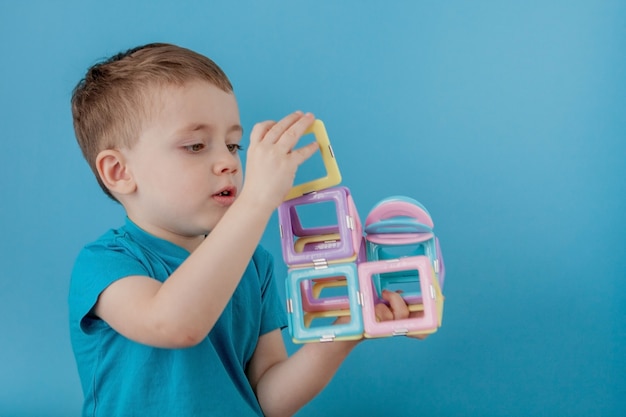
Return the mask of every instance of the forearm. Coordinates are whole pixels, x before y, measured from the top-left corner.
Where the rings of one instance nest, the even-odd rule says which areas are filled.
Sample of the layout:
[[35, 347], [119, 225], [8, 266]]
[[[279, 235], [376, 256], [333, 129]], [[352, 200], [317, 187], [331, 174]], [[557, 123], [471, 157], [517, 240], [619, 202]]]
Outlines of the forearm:
[[311, 156], [317, 148], [316, 144], [310, 144], [297, 150], [293, 149], [300, 137], [313, 120], [314, 115], [297, 112], [276, 123], [272, 122], [259, 123], [253, 128], [247, 162], [248, 175], [241, 194], [203, 242], [194, 252], [163, 285], [155, 302], [162, 306], [170, 306], [162, 318], [171, 317], [178, 323], [184, 323], [190, 326], [189, 331], [202, 338], [210, 331], [234, 292], [264, 231], [271, 214], [281, 202], [292, 185], [298, 165]]
[[179, 326], [180, 331], [188, 333], [194, 338], [203, 338], [213, 327], [235, 290], [261, 238], [273, 209], [269, 207], [263, 207], [248, 200], [243, 194], [229, 209], [211, 232], [202, 243], [189, 257], [165, 282], [154, 297], [153, 304], [159, 315], [173, 327]]
[[310, 343], [303, 346], [294, 354], [286, 360], [275, 365], [266, 371], [258, 383], [256, 391], [259, 402], [266, 416], [273, 417], [291, 416], [316, 396], [330, 381], [343, 361], [359, 341], [337, 341], [328, 343]]

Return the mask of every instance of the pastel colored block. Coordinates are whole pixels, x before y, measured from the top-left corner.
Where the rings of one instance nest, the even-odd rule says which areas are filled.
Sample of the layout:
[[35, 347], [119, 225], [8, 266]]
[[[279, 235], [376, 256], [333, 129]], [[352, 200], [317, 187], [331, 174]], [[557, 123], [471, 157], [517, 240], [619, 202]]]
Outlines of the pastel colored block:
[[[348, 188], [340, 186], [314, 192], [282, 203], [278, 209], [278, 216], [281, 238], [281, 243], [284, 261], [290, 268], [318, 266], [355, 261], [359, 253], [363, 236], [361, 223], [353, 200]], [[300, 206], [322, 203], [323, 202], [333, 202], [336, 210], [336, 225], [307, 228], [303, 227], [296, 208]]]
[[409, 270], [383, 274], [373, 274], [372, 279], [376, 293], [375, 294], [381, 302], [382, 300], [382, 291], [387, 290], [393, 291], [396, 288], [406, 288], [402, 290], [402, 298], [409, 304], [418, 304], [422, 303], [422, 295], [421, 288], [412, 291], [406, 290], [407, 286], [413, 287], [415, 286], [419, 287], [420, 281], [417, 271]]
[[[402, 335], [426, 334], [435, 332], [441, 324], [443, 309], [443, 298], [430, 261], [427, 256], [415, 256], [385, 261], [373, 261], [361, 263], [358, 267], [359, 281], [362, 294], [362, 300], [364, 331], [365, 337], [372, 338]], [[421, 311], [420, 316], [401, 320], [377, 321], [375, 313], [375, 306], [379, 301], [374, 292], [371, 282], [374, 275], [398, 272], [417, 271], [419, 278], [419, 284], [422, 297], [419, 307], [410, 307], [415, 311]]]
[[[359, 281], [356, 264], [351, 263], [331, 265], [326, 268], [319, 269], [309, 268], [289, 269], [286, 281], [286, 291], [289, 331], [293, 341], [297, 343], [315, 342], [319, 341], [324, 342], [338, 340], [355, 340], [363, 337], [363, 323], [360, 299]], [[302, 290], [301, 282], [318, 280], [326, 278], [335, 279], [343, 279], [347, 288], [348, 308], [344, 309], [306, 312], [303, 303], [305, 295]], [[347, 323], [333, 324], [310, 327], [312, 320], [317, 317], [337, 317], [349, 314], [351, 320]]]
[[[286, 285], [289, 332], [294, 343], [325, 342], [339, 340], [356, 340], [363, 337], [376, 338], [400, 335], [418, 335], [436, 332], [442, 323], [444, 300], [442, 292], [445, 276], [445, 268], [439, 240], [433, 231], [434, 224], [427, 210], [418, 202], [405, 196], [395, 196], [382, 200], [368, 215], [365, 225], [365, 235], [349, 190], [345, 187], [331, 187], [287, 200], [279, 207], [278, 212], [283, 257], [289, 269]], [[384, 290], [399, 292], [406, 303], [412, 317], [401, 320], [377, 321], [375, 311], [377, 305], [381, 303], [389, 304], [381, 297]], [[308, 227], [304, 226], [297, 209], [322, 202], [331, 202], [335, 205], [336, 224]], [[336, 324], [339, 317], [350, 317], [349, 323]]]
[[296, 185], [291, 189], [284, 200], [290, 200], [306, 194], [312, 192], [335, 186], [341, 183], [341, 176], [338, 165], [329, 140], [324, 124], [321, 120], [317, 119], [304, 134], [313, 133], [318, 144], [322, 159], [326, 172], [326, 176], [302, 184]]
[[427, 232], [423, 233], [391, 233], [383, 234], [385, 233], [377, 234], [369, 233], [366, 235], [368, 241], [379, 244], [384, 245], [396, 245], [416, 243], [422, 242], [431, 239], [435, 236], [433, 232]]
[[365, 230], [368, 249], [367, 254], [369, 260], [384, 260], [409, 256], [425, 255], [429, 257], [433, 265], [440, 286], [443, 287], [445, 271], [438, 239], [433, 232], [434, 224], [430, 215], [426, 208], [416, 200], [403, 196], [393, 196], [382, 200], [371, 210], [366, 219]]
[[365, 222], [365, 233], [370, 234], [388, 234], [417, 233], [431, 233], [434, 226], [431, 216], [423, 205], [416, 200], [403, 196], [393, 196], [382, 200], [374, 206], [368, 215]]
[[297, 239], [294, 244], [294, 249], [296, 253], [309, 252], [314, 251], [318, 251], [326, 249], [338, 247], [339, 243], [341, 237], [339, 233], [331, 233], [327, 234], [324, 234], [312, 236], [301, 237]]
[[350, 311], [345, 309], [339, 309], [337, 310], [328, 310], [316, 312], [308, 312], [304, 314], [304, 324], [306, 328], [310, 328], [314, 320], [320, 318], [337, 318], [346, 316], [350, 316]]
[[322, 297], [322, 290], [335, 287], [347, 287], [347, 281], [341, 277], [331, 277], [322, 279], [306, 280], [301, 281], [302, 306], [305, 313], [314, 312], [348, 309], [350, 308], [348, 296], [343, 295], [339, 295]]
[[366, 235], [366, 243], [368, 260], [372, 261], [383, 260], [388, 260], [402, 257], [423, 255], [428, 257], [432, 260], [437, 258], [436, 244], [434, 236], [424, 241], [400, 241], [388, 239], [383, 243], [375, 243], [381, 240], [374, 241], [370, 240], [371, 235]]
[[[423, 255], [429, 258], [440, 286], [443, 289], [445, 276], [445, 266], [438, 237], [434, 236], [427, 240], [414, 242], [399, 240], [389, 238], [382, 241], [387, 243], [375, 243], [370, 240], [371, 236], [367, 234], [366, 239], [367, 257], [368, 261], [388, 260], [412, 256], [418, 256]], [[381, 240], [376, 240], [376, 242], [381, 242]], [[377, 277], [374, 282], [377, 283]]]
[[[322, 289], [331, 287], [345, 285], [345, 280], [338, 280], [338, 277], [302, 281], [301, 285], [303, 308], [305, 312], [314, 312], [343, 309], [349, 309], [349, 300], [347, 296], [336, 295], [334, 296], [322, 296]], [[365, 241], [361, 239], [361, 245], [358, 256], [356, 261], [357, 265], [361, 262], [367, 261], [366, 254], [366, 248]]]
[[438, 277], [439, 284], [442, 290], [444, 288], [445, 276], [445, 265], [442, 251], [440, 246], [439, 239], [435, 236], [436, 256], [435, 271]]

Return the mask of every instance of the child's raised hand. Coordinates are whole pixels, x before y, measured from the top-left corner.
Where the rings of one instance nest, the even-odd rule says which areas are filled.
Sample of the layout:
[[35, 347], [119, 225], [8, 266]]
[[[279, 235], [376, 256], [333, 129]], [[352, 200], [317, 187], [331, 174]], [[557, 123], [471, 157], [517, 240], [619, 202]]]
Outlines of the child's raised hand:
[[297, 111], [277, 122], [267, 121], [256, 124], [252, 130], [250, 138], [250, 144], [247, 154], [245, 183], [243, 190], [249, 195], [254, 195], [256, 204], [268, 204], [272, 210], [283, 202], [285, 196], [292, 187], [298, 166], [311, 157], [318, 148], [317, 141], [298, 149], [294, 149], [302, 135], [316, 118], [310, 113], [304, 113]]
[[[419, 315], [419, 312], [410, 312], [406, 303], [399, 293], [386, 290], [382, 290], [382, 297], [389, 305], [382, 303], [376, 304], [374, 312], [375, 311], [376, 318], [380, 321], [400, 320], [410, 318]], [[426, 338], [427, 334], [421, 335], [410, 335], [409, 337], [417, 338], [422, 340]]]

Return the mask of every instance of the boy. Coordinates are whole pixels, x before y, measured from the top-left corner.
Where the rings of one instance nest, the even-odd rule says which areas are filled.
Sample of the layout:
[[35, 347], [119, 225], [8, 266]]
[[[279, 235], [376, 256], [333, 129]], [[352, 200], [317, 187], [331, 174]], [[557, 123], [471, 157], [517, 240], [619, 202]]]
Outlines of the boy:
[[[125, 225], [107, 233], [81, 250], [72, 273], [69, 298], [71, 338], [84, 394], [83, 416], [291, 416], [325, 386], [357, 341], [306, 345], [288, 359], [280, 331], [287, 323], [275, 286], [271, 255], [258, 245], [270, 216], [292, 186], [297, 167], [318, 149], [315, 143], [294, 150], [301, 135], [315, 119], [311, 113], [294, 112], [278, 122], [267, 121], [255, 125], [250, 134], [245, 185], [239, 155], [242, 132], [237, 104], [229, 79], [213, 61], [190, 50], [167, 44], [149, 44], [121, 53], [90, 68], [73, 92], [72, 109], [76, 136], [85, 157], [104, 192], [123, 206], [127, 215]], [[392, 308], [380, 307], [380, 319], [406, 318], [408, 311], [398, 294], [386, 294]]]

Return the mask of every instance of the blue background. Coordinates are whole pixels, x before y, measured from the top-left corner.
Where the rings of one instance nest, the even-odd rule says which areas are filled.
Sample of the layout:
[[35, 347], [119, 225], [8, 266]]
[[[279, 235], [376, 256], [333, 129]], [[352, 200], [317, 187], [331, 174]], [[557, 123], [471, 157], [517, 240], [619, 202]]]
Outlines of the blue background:
[[[432, 213], [447, 263], [446, 300], [443, 328], [424, 342], [398, 338], [362, 342], [346, 361], [328, 388], [300, 412], [299, 416], [401, 415], [464, 416], [626, 416], [626, 243], [626, 2], [618, 1], [387, 1], [134, 1], [5, 1], [0, 2], [0, 217], [2, 269], [0, 283], [0, 416], [77, 416], [80, 410], [81, 392], [68, 337], [66, 301], [70, 269], [81, 246], [122, 221], [124, 213], [100, 192], [74, 141], [69, 104], [71, 90], [90, 64], [121, 50], [152, 41], [173, 42], [196, 50], [218, 61], [233, 81], [247, 132], [257, 120], [276, 119], [297, 108], [313, 112], [325, 122], [347, 187], [351, 189], [362, 218], [382, 198], [399, 193], [420, 200]], [[284, 275], [275, 216], [263, 241], [276, 257], [279, 280]]]

